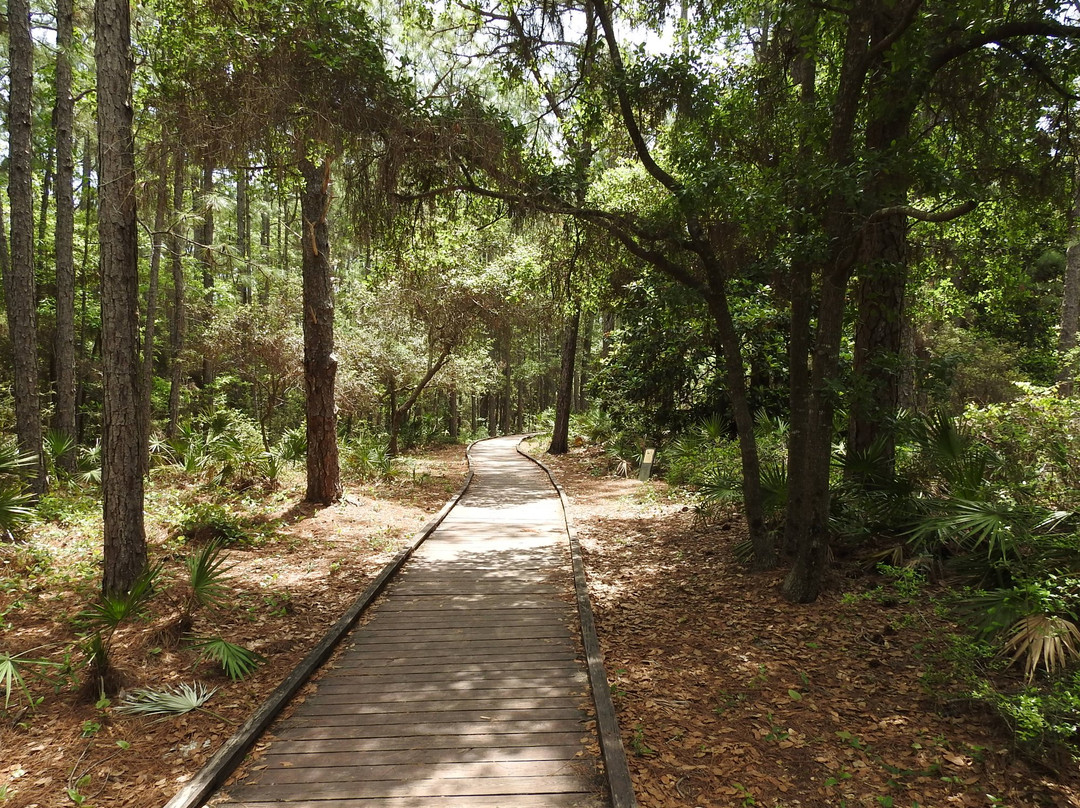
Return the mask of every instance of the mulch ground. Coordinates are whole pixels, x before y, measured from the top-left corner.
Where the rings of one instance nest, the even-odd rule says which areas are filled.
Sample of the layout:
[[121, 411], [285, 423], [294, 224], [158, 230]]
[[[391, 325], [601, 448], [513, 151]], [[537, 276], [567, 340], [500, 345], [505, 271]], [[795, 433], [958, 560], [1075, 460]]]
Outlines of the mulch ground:
[[738, 519], [706, 529], [699, 525], [685, 499], [659, 482], [612, 479], [602, 456], [578, 450], [563, 458], [544, 457], [568, 492], [585, 559], [601, 643], [638, 798], [644, 808], [696, 806], [866, 806], [870, 808], [934, 808], [950, 806], [1080, 806], [1080, 779], [1075, 763], [1053, 772], [1027, 761], [1014, 750], [1002, 725], [970, 702], [946, 697], [950, 683], [941, 681], [946, 636], [955, 629], [927, 603], [909, 603], [891, 593], [880, 577], [855, 568], [840, 568], [823, 596], [812, 605], [791, 605], [779, 595], [783, 571], [753, 575], [733, 557], [732, 546], [746, 535]]

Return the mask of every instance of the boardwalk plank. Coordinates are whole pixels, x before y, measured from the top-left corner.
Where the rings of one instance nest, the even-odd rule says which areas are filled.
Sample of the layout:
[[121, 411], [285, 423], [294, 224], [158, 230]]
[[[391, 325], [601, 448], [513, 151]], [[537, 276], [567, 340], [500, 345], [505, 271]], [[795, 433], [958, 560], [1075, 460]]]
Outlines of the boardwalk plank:
[[562, 692], [542, 698], [530, 693], [528, 697], [507, 698], [508, 694], [489, 690], [487, 698], [459, 699], [440, 698], [433, 694], [422, 699], [388, 700], [372, 701], [369, 696], [362, 698], [353, 693], [346, 697], [344, 693], [332, 698], [322, 694], [316, 699], [312, 699], [301, 707], [304, 715], [338, 714], [353, 716], [367, 714], [380, 714], [436, 712], [449, 713], [459, 711], [479, 711], [487, 714], [500, 709], [526, 710], [577, 709], [581, 701], [579, 697]]
[[462, 725], [470, 724], [496, 726], [507, 723], [584, 720], [582, 712], [577, 706], [539, 709], [515, 709], [511, 704], [498, 709], [445, 711], [441, 709], [405, 711], [388, 713], [380, 711], [372, 713], [348, 711], [348, 705], [341, 705], [339, 710], [322, 710], [316, 705], [304, 705], [295, 711], [290, 722], [297, 726], [319, 725], [328, 728], [342, 726], [351, 726], [359, 731], [367, 728], [405, 722], [412, 726], [424, 726], [445, 724]]
[[[392, 704], [403, 704], [413, 702], [442, 701], [448, 699], [447, 704], [462, 706], [472, 703], [500, 700], [507, 695], [507, 688], [478, 688], [450, 690], [440, 686], [392, 693], [381, 693], [379, 704], [388, 707]], [[370, 691], [346, 686], [324, 686], [318, 689], [318, 701], [323, 704], [368, 704], [372, 702]], [[552, 699], [575, 700], [588, 693], [584, 687], [577, 692], [562, 682], [559, 686], [537, 686], [521, 689], [533, 701]]]
[[290, 742], [280, 748], [291, 753], [306, 754], [388, 752], [414, 750], [483, 750], [495, 748], [518, 748], [580, 745], [588, 736], [583, 727], [575, 727], [561, 731], [494, 734], [489, 729], [488, 734], [473, 734], [466, 738], [456, 733], [433, 734], [421, 736], [405, 735], [394, 737], [347, 738], [282, 738]]
[[595, 794], [573, 793], [568, 794], [516, 795], [473, 795], [461, 797], [403, 797], [381, 798], [376, 800], [348, 797], [331, 798], [326, 801], [309, 799], [285, 802], [274, 800], [270, 802], [232, 802], [228, 804], [234, 808], [279, 808], [283, 805], [293, 808], [379, 808], [602, 808], [609, 804], [600, 796]]
[[515, 761], [494, 761], [466, 762], [459, 760], [427, 761], [409, 764], [381, 765], [355, 760], [339, 765], [327, 764], [318, 768], [304, 767], [275, 767], [257, 771], [243, 781], [244, 785], [274, 784], [281, 785], [336, 783], [361, 783], [391, 781], [415, 782], [431, 777], [433, 771], [443, 780], [489, 778], [542, 777], [575, 776], [581, 773], [582, 763], [570, 757], [559, 759]]
[[242, 787], [243, 798], [247, 800], [271, 800], [286, 801], [298, 799], [326, 798], [340, 795], [356, 798], [466, 796], [563, 793], [590, 793], [594, 788], [580, 775], [558, 775], [560, 776], [423, 779], [407, 782], [392, 780], [348, 783], [344, 786], [338, 783], [321, 783], [254, 785]]
[[449, 757], [461, 763], [557, 760], [574, 760], [583, 754], [584, 746], [577, 740], [565, 745], [542, 745], [533, 743], [523, 746], [497, 746], [462, 748], [455, 745], [452, 749], [440, 748], [388, 750], [384, 749], [329, 752], [305, 752], [282, 750], [277, 752], [271, 750], [260, 760], [271, 770], [283, 767], [319, 769], [323, 767], [332, 767], [362, 764], [368, 766], [414, 763], [446, 763]]

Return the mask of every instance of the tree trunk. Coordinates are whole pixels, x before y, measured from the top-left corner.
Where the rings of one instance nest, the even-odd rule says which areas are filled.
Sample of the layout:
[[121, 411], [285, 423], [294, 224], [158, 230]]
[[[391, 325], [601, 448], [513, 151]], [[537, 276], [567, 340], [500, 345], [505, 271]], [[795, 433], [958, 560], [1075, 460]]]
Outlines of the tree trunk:
[[34, 47], [31, 32], [30, 8], [27, 0], [8, 0], [10, 76], [9, 111], [9, 180], [11, 260], [9, 270], [3, 278], [7, 305], [7, 316], [13, 356], [16, 433], [20, 452], [36, 458], [27, 471], [27, 481], [34, 495], [42, 495], [47, 488], [42, 459], [42, 434], [40, 416], [36, 300], [34, 257], [32, 150], [32, 96]]
[[[895, 475], [895, 430], [891, 427], [899, 405], [907, 278], [907, 214], [894, 213], [867, 224], [862, 234], [856, 270], [859, 279], [854, 350], [854, 390], [849, 407], [848, 451], [870, 463], [858, 463], [860, 482], [879, 487]], [[907, 204], [909, 181], [905, 174], [887, 166], [890, 157], [907, 139], [913, 109], [904, 96], [909, 92], [906, 82], [897, 83], [882, 68], [875, 77], [886, 84], [880, 91], [883, 112], [867, 123], [866, 147], [880, 155], [886, 166], [872, 175], [860, 199], [866, 216], [880, 209]], [[894, 23], [883, 16], [877, 21], [878, 37], [886, 36]]]
[[588, 402], [587, 389], [590, 379], [594, 325], [596, 318], [594, 313], [586, 313], [585, 318], [585, 323], [582, 336], [581, 359], [578, 374], [576, 403], [575, 408], [577, 412], [585, 412], [588, 408]]
[[775, 543], [765, 525], [760, 479], [760, 464], [753, 421], [746, 390], [745, 369], [741, 353], [740, 342], [731, 314], [723, 281], [719, 280], [707, 296], [706, 301], [714, 323], [717, 327], [718, 347], [725, 369], [725, 378], [738, 436], [743, 477], [743, 503], [749, 534], [754, 551], [754, 568], [759, 569], [771, 569], [777, 562]]
[[[214, 190], [214, 162], [208, 158], [203, 164], [201, 183], [202, 224], [197, 237], [200, 245], [199, 250], [206, 311], [206, 316], [211, 318], [215, 299], [215, 289], [216, 281], [214, 248], [215, 230], [215, 221], [214, 210], [211, 198]], [[202, 366], [202, 389], [207, 390], [214, 385], [216, 370], [209, 356], [204, 355]], [[208, 407], [211, 402], [206, 400]]]
[[[54, 346], [56, 374], [55, 428], [74, 442], [76, 438], [75, 317], [74, 224], [73, 180], [74, 176], [74, 102], [72, 96], [72, 61], [69, 51], [73, 43], [74, 0], [57, 0], [57, 60], [55, 78], [56, 100], [56, 150], [57, 154], [55, 246], [56, 256], [56, 325]], [[77, 463], [77, 453], [74, 446], [57, 460], [60, 467], [69, 474], [74, 473]]]
[[460, 436], [460, 421], [459, 396], [456, 389], [451, 389], [448, 396], [448, 408], [449, 412], [448, 425], [449, 438], [456, 443]]
[[1073, 395], [1077, 365], [1075, 359], [1069, 361], [1067, 354], [1077, 347], [1078, 318], [1080, 320], [1080, 161], [1078, 161], [1074, 174], [1073, 202], [1069, 219], [1069, 241], [1066, 254], [1066, 265], [1060, 326], [1058, 348], [1063, 355], [1059, 376], [1058, 394], [1062, 396]]
[[798, 258], [792, 264], [791, 319], [789, 343], [789, 428], [787, 450], [787, 475], [788, 485], [784, 535], [784, 548], [787, 553], [795, 552], [805, 541], [804, 531], [808, 528], [809, 520], [805, 518], [806, 506], [810, 496], [808, 484], [809, 472], [807, 465], [807, 442], [810, 429], [810, 398], [811, 394], [810, 371], [812, 270], [807, 260]]
[[146, 475], [149, 471], [149, 441], [151, 418], [151, 398], [153, 383], [154, 350], [160, 268], [169, 201], [169, 183], [168, 166], [163, 161], [159, 177], [147, 294], [142, 360], [140, 406], [142, 445], [140, 455], [142, 473]]
[[318, 165], [303, 157], [299, 164], [305, 187], [301, 194], [304, 358], [307, 434], [307, 501], [329, 504], [338, 500], [342, 496], [336, 429], [335, 387], [337, 360], [334, 354], [334, 306], [330, 267], [329, 242], [326, 216], [330, 200], [330, 163], [327, 159]]
[[240, 301], [242, 305], [250, 305], [252, 301], [252, 276], [250, 255], [251, 251], [251, 229], [249, 203], [249, 186], [247, 169], [243, 167], [237, 170], [236, 183], [237, 246], [238, 259], [240, 264]]
[[184, 230], [183, 208], [185, 188], [185, 161], [183, 153], [177, 149], [174, 163], [172, 208], [173, 220], [169, 231], [168, 244], [172, 281], [172, 296], [169, 351], [170, 385], [167, 437], [171, 438], [176, 435], [178, 427], [181, 391], [183, 379], [182, 357], [186, 335], [186, 281], [182, 263]]
[[907, 279], [906, 262], [907, 220], [903, 213], [870, 225], [864, 237], [863, 261], [858, 269], [857, 310], [853, 365], [855, 387], [850, 406], [848, 452], [871, 462], [857, 475], [864, 484], [879, 485], [892, 478], [895, 467], [895, 432], [890, 426], [899, 406], [899, 385], [903, 344], [904, 303]]
[[83, 250], [80, 260], [78, 285], [79, 299], [78, 338], [76, 346], [76, 436], [79, 443], [83, 442], [85, 418], [80, 415], [82, 403], [85, 397], [86, 358], [86, 350], [88, 331], [88, 293], [90, 269], [90, 253], [89, 249], [92, 239], [92, 212], [94, 193], [91, 182], [94, 152], [91, 137], [88, 133], [83, 140], [79, 210], [83, 211]]
[[104, 396], [102, 459], [104, 530], [104, 593], [127, 592], [146, 567], [147, 555], [143, 518], [143, 480], [140, 470], [141, 426], [139, 411], [138, 280], [134, 149], [132, 125], [130, 25], [128, 0], [98, 0], [95, 9], [95, 56], [97, 68], [97, 121], [100, 177], [99, 232], [101, 271], [102, 357]]
[[503, 376], [501, 399], [500, 418], [501, 435], [511, 434], [512, 380], [512, 332], [508, 326], [504, 334]]
[[806, 497], [799, 502], [799, 510], [792, 510], [798, 544], [794, 563], [783, 584], [783, 594], [790, 602], [805, 603], [814, 601], [820, 593], [827, 565], [829, 541], [828, 519], [830, 504], [829, 482], [833, 440], [833, 416], [835, 409], [835, 395], [834, 382], [837, 376], [843, 329], [848, 273], [846, 269], [837, 269], [824, 277], [811, 375], [804, 450], [805, 459], [801, 466], [805, 478], [799, 484]]
[[556, 397], [556, 408], [552, 439], [548, 450], [549, 454], [566, 454], [568, 450], [568, 442], [569, 424], [573, 401], [573, 387], [581, 311], [580, 305], [576, 305], [573, 312], [568, 318], [564, 328], [564, 334], [559, 385]]

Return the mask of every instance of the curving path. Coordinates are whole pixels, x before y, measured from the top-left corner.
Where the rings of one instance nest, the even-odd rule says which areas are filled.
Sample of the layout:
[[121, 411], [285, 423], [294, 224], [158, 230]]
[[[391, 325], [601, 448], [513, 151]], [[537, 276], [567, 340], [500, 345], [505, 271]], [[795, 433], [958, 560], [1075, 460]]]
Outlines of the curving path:
[[213, 802], [240, 808], [267, 808], [270, 803], [296, 808], [491, 808], [597, 808], [608, 804], [598, 762], [582, 742], [594, 740], [585, 723], [591, 720], [588, 678], [580, 647], [568, 540], [560, 498], [543, 471], [514, 451], [519, 438], [498, 438], [475, 444], [470, 453], [475, 476], [464, 496], [433, 534], [417, 550], [345, 643], [346, 649], [319, 681], [317, 691], [271, 729], [274, 738], [258, 768]]

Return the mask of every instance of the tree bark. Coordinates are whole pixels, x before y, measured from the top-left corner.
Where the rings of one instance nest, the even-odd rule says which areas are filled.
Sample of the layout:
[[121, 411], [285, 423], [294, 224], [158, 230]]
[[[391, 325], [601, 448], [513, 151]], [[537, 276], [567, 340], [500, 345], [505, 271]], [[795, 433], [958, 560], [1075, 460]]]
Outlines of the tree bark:
[[[57, 0], [57, 59], [55, 79], [56, 101], [56, 151], [57, 155], [55, 248], [56, 254], [56, 325], [54, 349], [56, 372], [55, 428], [74, 442], [76, 438], [75, 312], [74, 217], [73, 179], [74, 175], [74, 101], [72, 95], [72, 61], [69, 51], [72, 46], [74, 29], [74, 0]], [[57, 459], [59, 466], [70, 475], [76, 470], [77, 452], [73, 449]]]
[[334, 305], [330, 270], [327, 213], [330, 200], [330, 163], [327, 159], [317, 165], [305, 157], [299, 162], [304, 185], [301, 196], [302, 234], [304, 360], [307, 432], [307, 501], [331, 504], [342, 496], [336, 428], [335, 386], [337, 362], [334, 352]]
[[172, 296], [169, 351], [170, 386], [167, 437], [172, 438], [177, 434], [183, 374], [182, 357], [186, 335], [186, 281], [183, 269], [183, 244], [184, 230], [183, 210], [185, 187], [185, 159], [183, 153], [177, 149], [174, 163], [172, 205], [173, 220], [169, 231], [168, 244], [172, 282]]
[[168, 166], [163, 161], [159, 176], [147, 293], [140, 387], [140, 407], [142, 447], [140, 452], [141, 470], [144, 476], [149, 472], [149, 440], [151, 420], [151, 409], [157, 305], [161, 261], [164, 243], [164, 234], [169, 203], [169, 181]]
[[[200, 190], [202, 195], [202, 224], [197, 237], [200, 245], [199, 251], [202, 268], [202, 278], [207, 316], [211, 316], [215, 299], [215, 291], [216, 281], [214, 248], [215, 230], [215, 216], [211, 197], [214, 191], [214, 162], [207, 158], [203, 164]], [[204, 355], [202, 365], [202, 389], [207, 390], [214, 385], [216, 370], [209, 356]]]
[[459, 395], [456, 389], [451, 389], [448, 395], [448, 408], [449, 412], [448, 421], [448, 429], [449, 437], [452, 441], [457, 442], [460, 436], [460, 420]]
[[250, 305], [253, 299], [252, 290], [251, 251], [251, 226], [250, 217], [248, 172], [246, 166], [237, 170], [236, 183], [237, 248], [238, 258], [240, 265], [240, 301], [242, 305]]
[[138, 276], [133, 123], [131, 96], [132, 60], [130, 48], [129, 0], [97, 0], [95, 14], [100, 199], [98, 224], [101, 267], [102, 357], [104, 389], [103, 460], [104, 569], [103, 591], [110, 594], [128, 591], [147, 566], [147, 554], [143, 518], [143, 480], [140, 470], [142, 420], [139, 416]]
[[36, 301], [34, 256], [32, 150], [32, 121], [33, 45], [29, 0], [8, 0], [10, 77], [9, 110], [9, 135], [10, 267], [3, 279], [7, 305], [7, 316], [13, 355], [16, 432], [20, 452], [35, 459], [26, 472], [28, 485], [35, 495], [44, 494], [47, 482], [42, 461], [42, 433], [40, 415]]
[[1073, 395], [1077, 366], [1076, 360], [1069, 362], [1064, 356], [1077, 347], [1078, 318], [1080, 320], [1080, 161], [1074, 171], [1073, 202], [1069, 219], [1069, 241], [1066, 253], [1066, 265], [1059, 335], [1058, 349], [1063, 355], [1063, 363], [1059, 373], [1058, 393], [1062, 396]]
[[738, 437], [743, 478], [743, 504], [754, 555], [754, 568], [759, 569], [772, 569], [777, 563], [775, 543], [765, 525], [760, 479], [760, 463], [752, 415], [747, 397], [745, 371], [738, 334], [735, 328], [722, 279], [706, 294], [706, 302], [717, 330], [718, 352], [723, 363], [728, 393]]
[[556, 411], [551, 443], [548, 450], [549, 454], [566, 454], [569, 448], [568, 443], [569, 424], [573, 401], [573, 387], [581, 311], [580, 305], [575, 305], [573, 312], [567, 319], [564, 329], [564, 334], [559, 385], [556, 396]]

